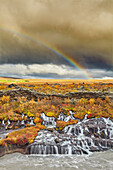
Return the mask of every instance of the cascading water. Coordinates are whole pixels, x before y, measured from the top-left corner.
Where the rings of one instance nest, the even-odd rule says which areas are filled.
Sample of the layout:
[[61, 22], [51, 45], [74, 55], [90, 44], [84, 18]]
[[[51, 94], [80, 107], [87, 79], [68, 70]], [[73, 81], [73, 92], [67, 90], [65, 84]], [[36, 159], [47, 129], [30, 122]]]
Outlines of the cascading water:
[[46, 126], [48, 128], [55, 128], [56, 126], [56, 122], [54, 117], [49, 117], [47, 116], [43, 113], [41, 113], [41, 119], [43, 120], [42, 124]]
[[45, 155], [50, 154], [58, 154], [56, 155], [61, 154], [67, 154], [71, 155], [72, 153], [72, 149], [70, 145], [66, 146], [67, 147], [63, 146], [57, 145], [59, 146], [53, 145], [44, 145], [38, 144], [40, 145], [32, 145], [29, 149], [31, 150], [28, 150], [30, 154], [41, 154]]
[[[99, 118], [87, 119], [87, 115], [85, 115], [84, 119], [76, 124], [66, 126], [62, 131], [57, 131], [55, 130], [56, 126], [56, 119], [53, 117], [49, 117], [42, 113], [40, 118], [44, 121], [41, 123], [46, 126], [46, 130], [44, 130], [40, 131], [32, 144], [28, 146], [26, 153], [31, 154], [80, 154], [84, 153], [88, 154], [91, 152], [98, 151], [102, 151], [106, 150], [111, 149], [113, 148], [113, 120], [108, 118]], [[24, 117], [28, 118], [27, 119], [27, 123], [34, 126], [34, 117], [26, 117], [23, 113], [22, 115], [22, 121], [18, 120], [14, 125], [20, 125], [20, 127], [25, 125], [25, 122]], [[61, 112], [57, 119], [58, 120], [67, 122], [71, 119], [76, 119], [73, 117], [73, 113], [71, 110], [69, 117]], [[12, 122], [9, 120], [6, 121], [2, 120], [2, 123], [3, 129], [12, 126]], [[0, 137], [3, 138], [3, 136]]]
[[3, 119], [2, 122], [3, 127], [5, 124]]
[[61, 132], [59, 132], [55, 130], [51, 131], [45, 130], [40, 131], [34, 141], [27, 149], [27, 154], [74, 154], [83, 154], [81, 153], [90, 154], [91, 152], [98, 151], [102, 151], [113, 148], [113, 121], [108, 118], [87, 119], [87, 117], [84, 117], [86, 118], [82, 121], [74, 125], [70, 125], [65, 127]]

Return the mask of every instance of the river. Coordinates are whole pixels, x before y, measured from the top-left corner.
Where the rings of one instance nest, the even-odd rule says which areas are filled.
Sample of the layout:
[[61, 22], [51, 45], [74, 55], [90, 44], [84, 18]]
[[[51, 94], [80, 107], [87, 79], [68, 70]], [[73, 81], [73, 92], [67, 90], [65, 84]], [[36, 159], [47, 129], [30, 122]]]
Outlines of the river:
[[19, 153], [15, 153], [6, 155], [0, 158], [0, 170], [113, 170], [113, 151], [108, 151], [104, 152], [97, 152], [90, 155], [75, 155], [61, 156], [51, 155], [47, 156], [27, 155], [23, 155]]

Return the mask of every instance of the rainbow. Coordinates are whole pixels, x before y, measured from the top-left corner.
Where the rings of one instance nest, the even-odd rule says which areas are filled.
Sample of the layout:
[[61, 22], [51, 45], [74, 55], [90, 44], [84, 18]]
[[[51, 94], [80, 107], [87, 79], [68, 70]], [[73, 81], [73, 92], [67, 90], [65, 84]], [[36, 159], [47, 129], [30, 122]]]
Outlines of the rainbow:
[[5, 31], [16, 35], [19, 36], [23, 37], [24, 38], [32, 41], [48, 49], [57, 55], [61, 57], [71, 65], [75, 67], [75, 68], [81, 72], [82, 72], [82, 73], [86, 79], [92, 79], [92, 78], [82, 66], [76, 61], [71, 57], [67, 55], [63, 52], [62, 52], [55, 47], [52, 46], [46, 42], [38, 40], [37, 40], [26, 34], [14, 31], [15, 30], [11, 30], [4, 28], [0, 28], [1, 31]]

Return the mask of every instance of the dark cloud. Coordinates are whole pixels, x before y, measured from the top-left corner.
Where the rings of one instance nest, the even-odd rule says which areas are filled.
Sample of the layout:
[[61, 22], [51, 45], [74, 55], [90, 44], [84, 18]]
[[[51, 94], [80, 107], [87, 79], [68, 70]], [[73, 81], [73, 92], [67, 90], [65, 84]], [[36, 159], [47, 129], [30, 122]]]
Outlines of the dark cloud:
[[[103, 69], [112, 70], [113, 64], [113, 0], [48, 0], [0, 0], [0, 63], [3, 64], [8, 63], [17, 64], [46, 64], [51, 63], [54, 65], [68, 65], [67, 61], [62, 58], [54, 53], [50, 50], [36, 42], [36, 40], [40, 40], [57, 48], [80, 63], [83, 66], [87, 68], [98, 68]], [[27, 37], [32, 37], [33, 40]], [[18, 36], [17, 32], [20, 33]]]

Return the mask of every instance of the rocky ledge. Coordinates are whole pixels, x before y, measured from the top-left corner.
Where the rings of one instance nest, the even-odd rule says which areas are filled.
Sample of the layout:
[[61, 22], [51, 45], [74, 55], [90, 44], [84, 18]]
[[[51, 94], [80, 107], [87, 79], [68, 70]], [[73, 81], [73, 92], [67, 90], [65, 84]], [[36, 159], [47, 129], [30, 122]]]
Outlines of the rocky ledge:
[[26, 153], [29, 154], [81, 154], [83, 153], [88, 154], [89, 152], [100, 151], [104, 151], [113, 148], [113, 120], [111, 120], [108, 118], [99, 118], [95, 119], [96, 118], [89, 120], [84, 120], [75, 125], [70, 125], [65, 127], [64, 130], [60, 131], [60, 132], [53, 130], [54, 131], [48, 130], [43, 130], [39, 132], [37, 137], [35, 138], [34, 143], [33, 143], [27, 147]]
[[90, 92], [83, 90], [79, 90], [76, 92], [70, 92], [63, 94], [49, 94], [39, 93], [34, 90], [29, 89], [20, 87], [16, 85], [12, 85], [14, 84], [10, 85], [9, 84], [8, 88], [14, 87], [14, 89], [9, 90], [5, 89], [7, 90], [0, 90], [0, 97], [5, 96], [10, 96], [12, 100], [17, 100], [18, 97], [22, 97], [23, 96], [27, 98], [27, 100], [29, 100], [33, 99], [37, 101], [37, 99], [42, 99], [46, 97], [50, 97], [53, 98], [51, 97], [66, 98], [70, 98], [70, 99], [74, 98], [78, 99], [85, 98], [89, 99], [92, 98], [98, 98], [105, 99], [106, 95], [107, 96], [112, 100], [113, 100], [113, 92], [104, 92], [90, 91]]
[[84, 154], [89, 154], [90, 152], [101, 151], [105, 151], [113, 148], [113, 120], [108, 118], [95, 118], [91, 119], [85, 119], [82, 121], [74, 125], [69, 125], [65, 127], [62, 131], [56, 131], [55, 129], [51, 128], [39, 131], [38, 136], [36, 136], [34, 142], [31, 144], [26, 143], [26, 145], [22, 145], [20, 146], [15, 144], [9, 144], [6, 146], [0, 147], [0, 156], [1, 156], [7, 153], [20, 152], [24, 154]]

